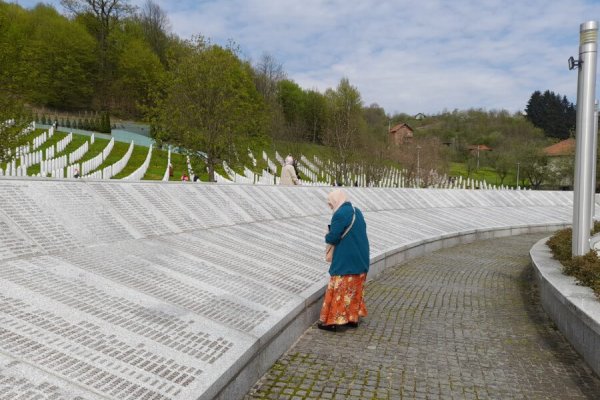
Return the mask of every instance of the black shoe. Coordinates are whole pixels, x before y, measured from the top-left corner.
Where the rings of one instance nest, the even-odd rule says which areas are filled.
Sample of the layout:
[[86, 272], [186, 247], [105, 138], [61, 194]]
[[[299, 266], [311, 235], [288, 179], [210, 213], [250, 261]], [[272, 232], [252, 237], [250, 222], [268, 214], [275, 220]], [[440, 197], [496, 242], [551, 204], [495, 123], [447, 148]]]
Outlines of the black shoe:
[[337, 326], [335, 325], [327, 325], [320, 322], [317, 324], [317, 328], [323, 330], [335, 332], [337, 330]]
[[359, 324], [358, 322], [349, 322], [345, 325], [349, 328], [358, 328]]

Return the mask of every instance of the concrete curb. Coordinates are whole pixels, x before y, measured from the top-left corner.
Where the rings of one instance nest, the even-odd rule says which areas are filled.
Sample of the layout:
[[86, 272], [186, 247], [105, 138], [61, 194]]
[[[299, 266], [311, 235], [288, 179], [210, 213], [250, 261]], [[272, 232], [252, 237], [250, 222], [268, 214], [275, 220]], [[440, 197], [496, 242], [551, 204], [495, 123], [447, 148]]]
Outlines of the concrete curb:
[[530, 255], [540, 290], [541, 302], [544, 309], [573, 347], [581, 355], [596, 374], [600, 375], [600, 303], [590, 288], [577, 285], [574, 278], [563, 274], [560, 262], [552, 257], [551, 251], [546, 244], [548, 237], [537, 242], [530, 250]]

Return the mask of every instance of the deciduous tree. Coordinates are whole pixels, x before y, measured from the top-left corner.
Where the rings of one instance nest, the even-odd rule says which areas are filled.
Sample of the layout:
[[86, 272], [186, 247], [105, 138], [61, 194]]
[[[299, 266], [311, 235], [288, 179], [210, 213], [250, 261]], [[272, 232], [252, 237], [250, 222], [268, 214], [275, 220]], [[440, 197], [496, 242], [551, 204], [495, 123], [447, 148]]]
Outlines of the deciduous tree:
[[343, 78], [335, 90], [329, 88], [325, 93], [327, 113], [327, 125], [325, 139], [325, 143], [333, 149], [336, 161], [340, 169], [336, 173], [336, 179], [338, 183], [349, 184], [348, 179], [348, 163], [356, 147], [362, 129], [364, 129], [364, 121], [362, 115], [362, 102], [360, 93], [356, 87], [352, 86], [347, 78]]
[[[163, 139], [168, 138], [171, 142], [180, 144], [193, 153], [202, 152], [206, 154], [209, 178], [214, 181], [214, 168], [232, 149], [238, 143], [248, 136], [260, 136], [264, 133], [265, 119], [265, 111], [264, 104], [252, 80], [251, 69], [241, 61], [232, 50], [208, 44], [202, 38], [196, 38], [188, 44], [188, 54], [180, 59], [177, 65], [173, 65], [166, 78], [163, 94], [158, 100], [152, 116], [153, 132], [154, 136]], [[245, 151], [245, 147], [239, 146], [241, 151]]]
[[325, 98], [322, 94], [315, 90], [309, 90], [305, 92], [305, 97], [304, 118], [309, 139], [314, 143], [323, 144], [323, 134], [326, 124], [326, 103]]
[[153, 0], [147, 0], [140, 9], [139, 18], [145, 38], [148, 43], [164, 65], [166, 65], [167, 57], [167, 50], [169, 41], [168, 36], [170, 28], [170, 23], [166, 12]]
[[109, 102], [109, 89], [113, 76], [115, 67], [111, 55], [111, 43], [110, 39], [112, 30], [120, 18], [131, 15], [135, 8], [130, 5], [128, 0], [61, 0], [61, 4], [75, 16], [79, 18], [86, 25], [90, 32], [96, 36], [98, 43], [98, 69], [99, 75], [98, 88], [102, 108], [106, 108]]

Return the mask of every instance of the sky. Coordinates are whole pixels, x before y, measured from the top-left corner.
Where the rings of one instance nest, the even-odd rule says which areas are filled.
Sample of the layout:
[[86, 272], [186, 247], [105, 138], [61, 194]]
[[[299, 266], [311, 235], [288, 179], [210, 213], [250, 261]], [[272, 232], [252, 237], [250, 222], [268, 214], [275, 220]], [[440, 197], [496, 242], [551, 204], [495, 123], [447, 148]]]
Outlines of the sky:
[[[578, 72], [568, 70], [568, 57], [579, 58], [579, 24], [591, 20], [600, 21], [600, 0], [411, 0], [180, 0], [176, 1], [154, 0], [168, 15], [172, 32], [185, 39], [198, 35], [210, 38], [213, 43], [225, 45], [232, 40], [240, 47], [242, 57], [256, 63], [264, 53], [281, 63], [288, 77], [305, 89], [315, 89], [321, 92], [337, 86], [342, 78], [347, 78], [360, 92], [365, 106], [375, 103], [384, 108], [387, 113], [430, 114], [473, 108], [493, 110], [523, 111], [533, 92], [549, 90], [567, 97], [571, 102], [576, 103]], [[25, 7], [33, 7], [38, 1], [14, 1]], [[44, 1], [62, 11], [58, 0]], [[146, 0], [130, 0], [131, 4], [141, 6]], [[599, 81], [595, 92], [600, 98]]]

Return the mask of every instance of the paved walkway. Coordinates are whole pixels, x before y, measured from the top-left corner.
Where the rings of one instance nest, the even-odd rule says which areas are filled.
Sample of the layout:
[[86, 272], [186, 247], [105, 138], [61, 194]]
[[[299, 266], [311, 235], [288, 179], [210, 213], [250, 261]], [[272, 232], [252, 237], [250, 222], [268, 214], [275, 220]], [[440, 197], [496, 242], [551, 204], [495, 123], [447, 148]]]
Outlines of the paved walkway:
[[367, 285], [367, 306], [370, 314], [356, 330], [332, 333], [311, 327], [251, 390], [245, 399], [562, 399], [600, 399], [600, 382], [554, 327], [539, 304], [533, 283], [528, 250], [543, 235], [525, 235], [474, 243], [439, 251], [392, 268]]

